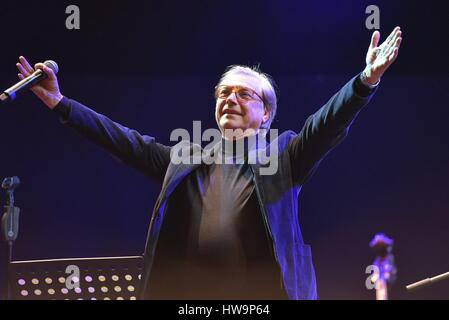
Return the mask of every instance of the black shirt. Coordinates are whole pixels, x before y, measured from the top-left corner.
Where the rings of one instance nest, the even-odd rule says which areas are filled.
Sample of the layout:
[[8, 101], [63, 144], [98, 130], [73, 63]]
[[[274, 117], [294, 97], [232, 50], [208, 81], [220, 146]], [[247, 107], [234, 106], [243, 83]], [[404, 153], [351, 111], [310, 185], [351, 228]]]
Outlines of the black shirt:
[[[232, 157], [232, 164], [223, 164], [201, 165], [181, 182], [180, 186], [175, 190], [169, 201], [160, 234], [152, 271], [149, 282], [149, 292], [147, 298], [164, 299], [287, 299], [282, 288], [280, 271], [275, 259], [269, 236], [257, 198], [251, 168], [247, 163], [241, 163], [235, 153], [230, 153], [224, 142], [222, 150], [225, 157]], [[252, 146], [245, 145], [245, 149]]]

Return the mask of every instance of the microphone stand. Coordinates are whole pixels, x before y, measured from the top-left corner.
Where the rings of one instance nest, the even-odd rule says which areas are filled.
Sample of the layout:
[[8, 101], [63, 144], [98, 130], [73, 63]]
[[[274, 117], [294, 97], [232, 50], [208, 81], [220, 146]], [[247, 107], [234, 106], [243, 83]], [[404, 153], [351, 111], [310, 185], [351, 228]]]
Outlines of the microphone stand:
[[423, 287], [428, 286], [440, 281], [447, 279], [449, 279], [449, 272], [447, 272], [442, 274], [441, 274], [431, 278], [427, 278], [417, 282], [411, 284], [406, 286], [406, 289], [409, 291], [413, 291], [419, 289]]
[[1, 231], [3, 240], [7, 243], [6, 250], [6, 254], [5, 258], [3, 262], [5, 267], [6, 281], [6, 285], [1, 292], [6, 300], [11, 300], [11, 286], [8, 273], [9, 265], [12, 260], [12, 256], [13, 242], [17, 239], [19, 226], [19, 218], [20, 208], [14, 206], [14, 194], [13, 196], [14, 188], [8, 188], [7, 191], [8, 198], [7, 199], [7, 204], [4, 208], [4, 212], [1, 221]]

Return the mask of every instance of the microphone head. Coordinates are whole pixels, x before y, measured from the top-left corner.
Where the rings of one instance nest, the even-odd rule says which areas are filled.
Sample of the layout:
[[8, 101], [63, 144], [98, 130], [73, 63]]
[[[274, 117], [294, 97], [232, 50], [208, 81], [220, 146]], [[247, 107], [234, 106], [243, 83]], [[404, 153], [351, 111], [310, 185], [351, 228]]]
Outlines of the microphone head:
[[18, 187], [20, 184], [20, 179], [16, 176], [12, 177], [8, 177], [3, 180], [2, 184], [2, 188], [8, 190], [14, 189]]
[[56, 62], [52, 60], [47, 60], [44, 62], [44, 66], [45, 65], [51, 69], [55, 73], [53, 74], [57, 74], [59, 70], [59, 68]]

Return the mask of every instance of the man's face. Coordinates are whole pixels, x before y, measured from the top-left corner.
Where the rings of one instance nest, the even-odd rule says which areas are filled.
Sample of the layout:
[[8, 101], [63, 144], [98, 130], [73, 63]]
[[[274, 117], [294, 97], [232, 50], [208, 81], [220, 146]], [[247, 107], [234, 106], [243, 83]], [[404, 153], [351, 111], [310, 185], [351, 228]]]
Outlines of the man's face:
[[[225, 129], [236, 130], [234, 129], [248, 130], [241, 136], [246, 136], [256, 133], [261, 125], [269, 119], [269, 111], [264, 107], [264, 103], [261, 99], [262, 95], [262, 90], [260, 84], [260, 80], [256, 77], [243, 74], [234, 74], [229, 76], [221, 83], [219, 88], [224, 88], [228, 92], [222, 97], [218, 96], [216, 102], [216, 107], [215, 114], [216, 120], [223, 134]], [[251, 97], [243, 95], [247, 92], [251, 94]], [[242, 99], [242, 97], [247, 97], [247, 99]]]

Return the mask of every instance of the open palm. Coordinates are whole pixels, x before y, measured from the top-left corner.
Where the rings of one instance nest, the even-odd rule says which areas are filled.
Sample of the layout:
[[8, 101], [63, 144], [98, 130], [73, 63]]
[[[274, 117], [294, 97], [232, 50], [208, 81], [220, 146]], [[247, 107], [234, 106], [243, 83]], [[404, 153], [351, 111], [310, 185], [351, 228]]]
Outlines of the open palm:
[[378, 46], [380, 38], [380, 31], [375, 31], [372, 36], [371, 41], [366, 57], [366, 64], [365, 73], [367, 80], [371, 83], [375, 83], [380, 79], [383, 74], [395, 60], [398, 55], [399, 49], [402, 39], [402, 34], [400, 27], [396, 27], [382, 44]]

